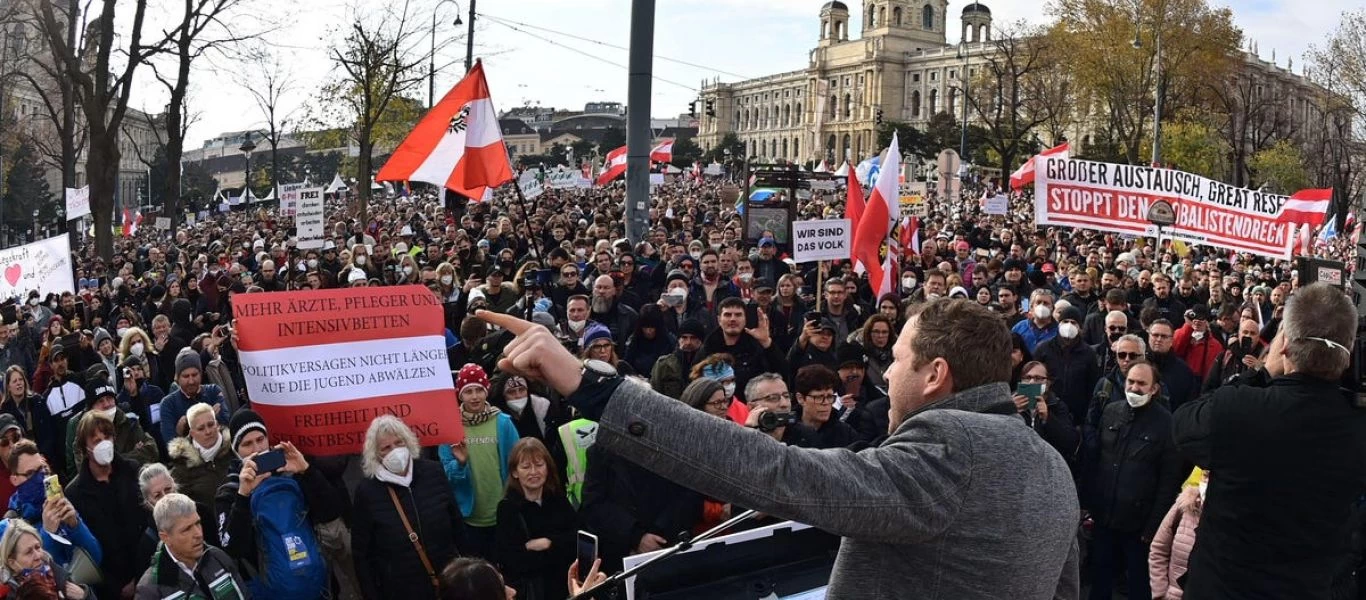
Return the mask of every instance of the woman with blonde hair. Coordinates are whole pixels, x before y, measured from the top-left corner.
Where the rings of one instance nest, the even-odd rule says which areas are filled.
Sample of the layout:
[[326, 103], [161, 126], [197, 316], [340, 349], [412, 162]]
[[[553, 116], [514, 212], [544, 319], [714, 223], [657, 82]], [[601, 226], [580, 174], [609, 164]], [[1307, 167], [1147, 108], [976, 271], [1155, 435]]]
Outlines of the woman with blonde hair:
[[366, 432], [362, 456], [363, 479], [356, 488], [353, 496], [351, 549], [362, 594], [366, 598], [402, 598], [406, 600], [436, 599], [437, 569], [458, 555], [463, 527], [461, 512], [440, 463], [419, 457], [420, 448], [416, 435], [404, 422], [392, 415], [382, 415], [373, 420]]
[[184, 493], [199, 503], [212, 506], [218, 486], [226, 479], [234, 455], [229, 441], [231, 433], [217, 422], [215, 409], [206, 403], [200, 402], [191, 406], [186, 412], [187, 433], [172, 440], [167, 445], [171, 474]]
[[41, 434], [46, 435], [45, 429], [49, 426], [49, 415], [44, 399], [32, 392], [22, 366], [12, 365], [5, 370], [5, 382], [2, 399], [0, 403], [0, 411], [14, 416], [23, 429], [23, 434], [35, 438]]
[[575, 543], [579, 520], [576, 512], [566, 497], [558, 475], [560, 471], [545, 445], [535, 438], [523, 438], [514, 445], [509, 457], [509, 476], [504, 498], [499, 504], [495, 538], [495, 555], [510, 586], [519, 592], [518, 597], [550, 599], [567, 597], [568, 591], [565, 585], [564, 570], [576, 559]]
[[12, 594], [16, 597], [43, 597], [70, 600], [82, 600], [95, 597], [90, 588], [70, 581], [70, 574], [44, 550], [37, 529], [20, 519], [4, 519], [0, 524], [4, 534], [0, 538], [0, 558], [3, 562], [5, 580], [6, 596]]

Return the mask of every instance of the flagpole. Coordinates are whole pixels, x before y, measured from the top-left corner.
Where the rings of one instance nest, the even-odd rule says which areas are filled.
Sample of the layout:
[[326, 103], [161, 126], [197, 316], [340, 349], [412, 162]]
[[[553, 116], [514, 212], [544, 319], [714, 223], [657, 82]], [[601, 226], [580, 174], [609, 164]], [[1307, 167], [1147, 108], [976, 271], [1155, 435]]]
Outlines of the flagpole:
[[820, 313], [822, 309], [822, 301], [824, 289], [825, 261], [818, 261], [818, 268], [817, 287], [815, 295], [816, 297], [816, 312]]
[[[541, 260], [544, 255], [539, 237], [535, 236], [531, 229], [531, 222], [526, 205], [526, 199], [519, 183], [518, 178], [514, 178], [513, 182], [519, 201], [528, 236], [532, 239], [536, 253], [536, 259]], [[540, 268], [547, 268], [547, 265], [542, 264]]]

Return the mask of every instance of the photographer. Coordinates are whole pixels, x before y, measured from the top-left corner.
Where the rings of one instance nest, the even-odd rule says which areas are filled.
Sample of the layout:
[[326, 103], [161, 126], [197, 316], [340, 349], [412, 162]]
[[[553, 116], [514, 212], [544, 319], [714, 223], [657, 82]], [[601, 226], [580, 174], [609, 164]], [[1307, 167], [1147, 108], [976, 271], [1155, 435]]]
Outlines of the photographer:
[[1211, 367], [1202, 387], [1202, 393], [1209, 393], [1223, 385], [1230, 384], [1258, 371], [1264, 365], [1261, 356], [1265, 348], [1259, 337], [1259, 325], [1253, 320], [1241, 320], [1234, 335], [1229, 338], [1227, 349], [1221, 353]]
[[819, 437], [815, 430], [801, 422], [792, 410], [792, 397], [782, 376], [774, 373], [763, 373], [752, 378], [745, 387], [745, 396], [750, 412], [745, 427], [759, 430], [773, 439], [787, 445], [806, 448], [819, 448]]

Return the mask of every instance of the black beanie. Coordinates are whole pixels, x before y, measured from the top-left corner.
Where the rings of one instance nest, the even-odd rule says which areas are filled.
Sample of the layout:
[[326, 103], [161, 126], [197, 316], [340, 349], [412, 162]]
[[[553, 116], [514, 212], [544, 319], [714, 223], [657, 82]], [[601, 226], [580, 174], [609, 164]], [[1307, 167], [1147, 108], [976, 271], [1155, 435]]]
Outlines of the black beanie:
[[249, 409], [243, 409], [232, 415], [229, 424], [229, 429], [232, 433], [232, 450], [236, 455], [239, 446], [247, 433], [256, 430], [268, 435], [266, 427], [259, 414]]

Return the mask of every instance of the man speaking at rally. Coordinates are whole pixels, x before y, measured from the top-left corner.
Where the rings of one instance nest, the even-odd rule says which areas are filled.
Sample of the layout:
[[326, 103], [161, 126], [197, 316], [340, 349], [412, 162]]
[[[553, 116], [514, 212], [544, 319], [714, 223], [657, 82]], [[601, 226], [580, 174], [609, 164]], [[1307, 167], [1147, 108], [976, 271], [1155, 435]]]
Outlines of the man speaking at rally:
[[507, 315], [480, 312], [477, 317], [516, 334], [498, 368], [548, 383], [588, 418], [599, 421], [598, 445], [667, 478], [719, 500], [811, 525], [843, 537], [826, 595], [834, 600], [908, 598], [921, 600], [1077, 598], [1078, 594], [1077, 497], [1065, 460], [1018, 418], [1009, 390], [1011, 337], [1001, 318], [968, 300], [940, 300], [916, 306], [893, 350], [894, 362], [888, 371], [891, 435], [882, 445], [857, 453], [844, 449], [817, 450], [786, 446], [755, 430], [742, 428], [659, 394], [638, 382], [625, 380], [604, 363], [575, 359], [546, 329]]
[[1348, 563], [1353, 506], [1366, 490], [1366, 411], [1356, 406], [1356, 395], [1339, 384], [1349, 367], [1357, 326], [1357, 311], [1341, 289], [1317, 282], [1295, 291], [1285, 306], [1280, 328], [1263, 359], [1270, 382], [1266, 387], [1225, 385], [1207, 397], [1179, 408], [1173, 416], [1174, 437], [1180, 453], [1211, 473], [1183, 590], [1190, 599], [1329, 599], [1335, 575]]

